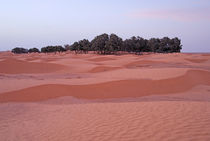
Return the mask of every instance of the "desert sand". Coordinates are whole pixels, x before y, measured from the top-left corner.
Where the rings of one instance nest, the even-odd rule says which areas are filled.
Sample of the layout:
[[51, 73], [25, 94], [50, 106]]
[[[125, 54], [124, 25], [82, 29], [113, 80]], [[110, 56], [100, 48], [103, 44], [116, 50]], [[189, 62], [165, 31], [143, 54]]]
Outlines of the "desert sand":
[[130, 54], [118, 55], [76, 54], [68, 52], [64, 53], [40, 54], [26, 54], [16, 55], [9, 52], [2, 52], [0, 55], [0, 140], [14, 141], [43, 141], [50, 140], [55, 141], [59, 140], [64, 141], [131, 141], [141, 141], [139, 140], [154, 141], [182, 140], [184, 141], [199, 140], [206, 141], [210, 140], [210, 54], [175, 53], [171, 54], [156, 54], [134, 55]]

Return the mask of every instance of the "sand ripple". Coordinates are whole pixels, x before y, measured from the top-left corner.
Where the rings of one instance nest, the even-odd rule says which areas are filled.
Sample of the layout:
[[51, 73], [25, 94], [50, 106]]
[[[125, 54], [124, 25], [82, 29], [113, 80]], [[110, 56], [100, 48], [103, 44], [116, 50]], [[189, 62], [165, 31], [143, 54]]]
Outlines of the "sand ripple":
[[187, 140], [185, 141], [194, 140], [210, 140], [210, 115], [209, 102], [134, 102], [129, 103], [108, 103], [86, 104], [67, 105], [63, 106], [54, 105], [24, 104], [4, 105], [0, 106], [1, 111], [0, 115], [0, 132], [1, 140], [13, 141], [14, 140], [29, 141], [27, 140], [35, 141], [58, 140], [67, 141], [71, 140], [84, 141], [100, 141], [105, 140], [116, 141], [130, 141], [128, 140], [137, 141], [142, 140], [155, 141], [160, 140], [164, 141], [171, 140]]

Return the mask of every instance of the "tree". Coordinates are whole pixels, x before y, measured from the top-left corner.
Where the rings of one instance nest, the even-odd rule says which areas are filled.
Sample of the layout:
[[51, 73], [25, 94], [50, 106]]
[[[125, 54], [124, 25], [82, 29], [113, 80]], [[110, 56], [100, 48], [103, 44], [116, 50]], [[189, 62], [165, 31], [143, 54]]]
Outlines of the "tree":
[[35, 48], [32, 48], [27, 51], [30, 53], [40, 53], [39, 49]]
[[161, 39], [160, 42], [160, 48], [158, 50], [159, 53], [170, 53], [171, 52], [171, 48], [170, 39], [167, 37], [165, 37]]
[[142, 52], [146, 52], [147, 50], [147, 43], [145, 39], [141, 37], [138, 36], [136, 39], [135, 44], [135, 51], [138, 55], [139, 54]]
[[105, 47], [107, 55], [108, 54], [110, 54], [115, 53], [122, 50], [123, 42], [122, 38], [118, 37], [116, 34], [111, 34], [109, 37], [109, 39], [106, 43]]
[[12, 49], [12, 52], [16, 54], [28, 53], [28, 49], [23, 48], [19, 47], [15, 47], [17, 48]]
[[171, 40], [173, 46], [172, 47], [172, 52], [181, 52], [182, 47], [181, 42], [181, 40], [176, 37]]
[[109, 35], [107, 34], [103, 34], [101, 35], [100, 35], [96, 37], [91, 41], [92, 47], [93, 50], [100, 54], [106, 54], [106, 49], [107, 51], [106, 46], [106, 44], [109, 40]]
[[64, 45], [65, 50], [71, 50], [71, 46], [69, 44], [65, 44], [67, 45]]
[[79, 43], [78, 42], [74, 42], [70, 47], [71, 52], [72, 51], [75, 51], [76, 55], [78, 53], [79, 47]]
[[140, 54], [142, 52], [150, 51], [148, 47], [147, 46], [147, 40], [146, 40], [143, 38], [138, 36], [136, 37], [134, 36], [129, 39], [126, 39], [124, 42], [124, 50], [130, 52], [135, 52], [136, 54]]
[[[75, 42], [71, 45], [65, 45], [64, 47], [60, 46], [49, 46], [41, 48], [41, 52], [46, 53], [53, 52], [63, 52], [68, 50], [73, 51], [77, 54], [78, 53], [88, 53], [88, 51], [93, 51], [99, 54], [115, 54], [120, 52], [118, 51], [125, 51], [129, 53], [141, 54], [143, 52], [167, 53], [180, 52], [182, 48], [181, 41], [181, 40], [176, 37], [171, 39], [169, 37], [165, 37], [161, 39], [157, 38], [152, 38], [148, 40], [138, 36], [134, 36], [129, 39], [124, 40], [115, 34], [113, 34], [109, 35], [105, 33], [98, 36], [97, 36], [90, 42], [86, 39], [81, 40], [77, 42]], [[40, 52], [37, 48], [32, 48], [28, 50], [23, 48], [19, 48], [17, 47], [12, 50], [13, 53], [23, 53]]]
[[[132, 37], [131, 39], [126, 39], [123, 43], [123, 45], [124, 51], [130, 52], [129, 53], [134, 51], [135, 45], [134, 41], [133, 43], [134, 38], [136, 37]], [[132, 38], [133, 38], [133, 39], [132, 39]]]
[[84, 40], [81, 40], [78, 42], [79, 46], [80, 47], [78, 47], [81, 52], [87, 54], [85, 53], [89, 53], [87, 52], [89, 51], [91, 46], [90, 42], [86, 39], [82, 39]]
[[147, 44], [149, 49], [150, 50], [152, 51], [150, 52], [158, 52], [160, 47], [160, 39], [156, 38], [151, 38], [148, 42]]
[[46, 47], [41, 48], [41, 52], [43, 53], [47, 53], [58, 52], [63, 52], [67, 50], [61, 46], [48, 46]]

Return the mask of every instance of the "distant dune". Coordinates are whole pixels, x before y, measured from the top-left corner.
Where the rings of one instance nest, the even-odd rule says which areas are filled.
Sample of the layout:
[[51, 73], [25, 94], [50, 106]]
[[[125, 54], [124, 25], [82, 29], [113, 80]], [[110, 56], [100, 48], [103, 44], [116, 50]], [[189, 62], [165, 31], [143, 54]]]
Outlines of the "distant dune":
[[42, 141], [49, 140], [59, 140], [66, 141], [73, 140], [90, 141], [107, 140], [113, 141], [120, 140], [132, 140], [136, 141], [143, 140], [210, 140], [210, 58], [210, 54], [196, 54], [178, 53], [168, 54], [126, 55], [112, 55], [80, 54], [76, 55], [71, 53], [43, 54], [32, 54], [16, 55], [9, 52], [0, 52], [0, 140], [38, 140]]
[[9, 74], [13, 74], [30, 73], [48, 73], [57, 71], [65, 68], [64, 66], [57, 64], [48, 63], [38, 62], [31, 62], [19, 60], [13, 59], [7, 59], [0, 62], [1, 70], [0, 68], [0, 73]]

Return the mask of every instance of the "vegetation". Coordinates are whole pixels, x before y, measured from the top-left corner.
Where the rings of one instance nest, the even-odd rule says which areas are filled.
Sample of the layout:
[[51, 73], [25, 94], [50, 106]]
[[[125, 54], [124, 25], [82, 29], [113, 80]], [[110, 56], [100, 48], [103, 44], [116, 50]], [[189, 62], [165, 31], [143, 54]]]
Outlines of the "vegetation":
[[12, 52], [16, 54], [28, 53], [28, 49], [23, 48], [19, 47], [15, 47], [17, 48], [12, 49]]
[[67, 50], [61, 46], [48, 46], [46, 47], [41, 48], [41, 52], [43, 53], [47, 53], [58, 52], [63, 52]]
[[35, 48], [32, 48], [28, 50], [28, 53], [40, 53], [39, 49]]
[[91, 41], [92, 49], [92, 50], [97, 52], [99, 54], [112, 54], [122, 50], [123, 40], [121, 38], [114, 34], [111, 34], [110, 36], [107, 34], [103, 34], [101, 35], [96, 37]]
[[65, 48], [66, 50], [75, 51], [76, 55], [78, 53], [86, 53], [84, 54], [88, 53], [89, 50], [90, 52], [91, 47], [91, 43], [86, 39], [82, 39], [84, 40], [80, 40], [79, 42], [74, 42], [71, 46], [69, 45], [65, 45]]
[[151, 50], [147, 43], [148, 43], [148, 41], [140, 37], [133, 37], [129, 39], [127, 39], [124, 41], [123, 50], [128, 52], [133, 53], [140, 54], [140, 52], [151, 52]]
[[[163, 39], [156, 38], [152, 38], [148, 40], [138, 36], [136, 37], [134, 36], [129, 39], [124, 40], [116, 35], [117, 34], [113, 34], [109, 35], [104, 33], [104, 34], [95, 37], [91, 42], [86, 39], [81, 40], [77, 42], [75, 42], [71, 45], [65, 45], [64, 47], [60, 46], [49, 46], [41, 48], [41, 52], [44, 53], [59, 52], [63, 52], [68, 50], [73, 51], [77, 54], [80, 53], [88, 53], [88, 51], [94, 51], [95, 53], [102, 54], [116, 54], [123, 51], [124, 52], [139, 54], [143, 52], [165, 53], [167, 53], [180, 52], [182, 48], [181, 41], [181, 40], [176, 37], [171, 39], [167, 37], [161, 38]], [[28, 50], [23, 48], [15, 48], [11, 51], [14, 53], [23, 53], [40, 52], [37, 48], [33, 48]]]

